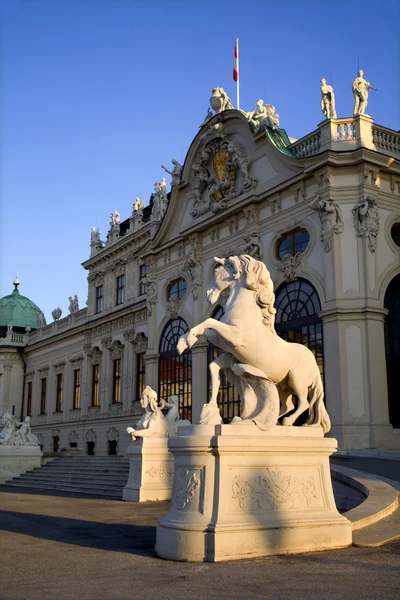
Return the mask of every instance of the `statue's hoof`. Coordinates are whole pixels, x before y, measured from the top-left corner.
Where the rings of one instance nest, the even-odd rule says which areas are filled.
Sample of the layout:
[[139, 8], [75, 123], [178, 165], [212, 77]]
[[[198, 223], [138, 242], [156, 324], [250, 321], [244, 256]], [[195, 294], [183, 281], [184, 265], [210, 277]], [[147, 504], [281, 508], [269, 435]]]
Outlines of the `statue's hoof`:
[[293, 424], [292, 419], [291, 421], [290, 417], [285, 417], [283, 420], [283, 426], [292, 426]]
[[244, 421], [238, 416], [234, 416], [230, 423], [230, 424], [241, 423]]

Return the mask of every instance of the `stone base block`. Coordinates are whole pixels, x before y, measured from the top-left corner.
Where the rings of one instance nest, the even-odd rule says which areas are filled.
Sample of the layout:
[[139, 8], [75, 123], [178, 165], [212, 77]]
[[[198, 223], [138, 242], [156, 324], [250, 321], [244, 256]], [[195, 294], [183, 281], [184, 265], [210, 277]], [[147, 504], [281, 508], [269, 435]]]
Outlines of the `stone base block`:
[[212, 562], [291, 553], [308, 552], [349, 546], [352, 542], [351, 523], [337, 511], [333, 494], [328, 457], [336, 450], [336, 439], [324, 438], [321, 427], [277, 427], [263, 433], [254, 426], [231, 425], [187, 427], [179, 430], [179, 436], [169, 440], [169, 448], [175, 459], [175, 472], [170, 510], [160, 519], [157, 529], [156, 553], [161, 557], [174, 560]]
[[123, 500], [131, 502], [142, 502], [168, 500], [171, 498], [171, 494], [174, 470], [174, 460], [173, 455], [168, 452], [168, 438], [140, 438], [131, 443], [127, 449], [126, 454], [130, 460], [130, 467], [129, 476], [127, 484], [123, 490]]
[[41, 466], [41, 461], [42, 453], [39, 446], [23, 446], [21, 447], [4, 445], [0, 446], [0, 484], [4, 484], [5, 482], [26, 472], [32, 470]]

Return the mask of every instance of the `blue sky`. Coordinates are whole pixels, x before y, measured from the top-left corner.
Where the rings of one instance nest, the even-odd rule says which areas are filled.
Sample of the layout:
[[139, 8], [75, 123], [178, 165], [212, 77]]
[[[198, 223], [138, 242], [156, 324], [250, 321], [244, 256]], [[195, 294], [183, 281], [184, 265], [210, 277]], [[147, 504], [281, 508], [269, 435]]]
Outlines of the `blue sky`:
[[119, 210], [122, 219], [129, 217], [136, 195], [148, 200], [154, 185], [164, 174], [160, 164], [168, 165], [173, 156], [182, 161], [205, 116], [212, 87], [223, 86], [234, 101], [236, 88], [232, 78], [234, 40], [240, 38], [241, 109], [252, 110], [258, 97], [275, 106], [282, 126], [296, 139], [315, 129], [321, 119], [319, 81], [323, 76], [334, 86], [338, 117], [351, 116], [353, 103], [351, 88], [359, 63], [367, 78], [379, 91], [370, 93], [368, 112], [378, 124], [400, 130], [400, 75], [399, 62], [400, 0], [358, 1], [212, 1], [64, 0], [0, 0], [1, 129], [2, 133], [0, 207], [1, 262], [0, 297], [11, 292], [17, 267], [21, 282], [20, 291], [39, 305], [51, 322], [51, 310], [58, 306], [68, 315], [68, 296], [77, 294], [83, 308], [87, 297], [87, 273], [79, 264], [89, 257], [90, 229], [95, 224], [106, 238], [110, 211]]

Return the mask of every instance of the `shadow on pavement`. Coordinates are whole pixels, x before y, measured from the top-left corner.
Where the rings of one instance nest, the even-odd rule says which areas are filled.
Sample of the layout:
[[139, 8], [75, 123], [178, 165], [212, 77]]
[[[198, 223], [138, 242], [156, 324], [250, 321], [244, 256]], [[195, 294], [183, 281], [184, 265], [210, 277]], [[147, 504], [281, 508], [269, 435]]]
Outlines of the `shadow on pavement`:
[[110, 524], [59, 517], [9, 511], [0, 511], [0, 529], [7, 531], [63, 543], [109, 551], [124, 552], [156, 557], [154, 549], [156, 538], [156, 526], [143, 526], [124, 524]]

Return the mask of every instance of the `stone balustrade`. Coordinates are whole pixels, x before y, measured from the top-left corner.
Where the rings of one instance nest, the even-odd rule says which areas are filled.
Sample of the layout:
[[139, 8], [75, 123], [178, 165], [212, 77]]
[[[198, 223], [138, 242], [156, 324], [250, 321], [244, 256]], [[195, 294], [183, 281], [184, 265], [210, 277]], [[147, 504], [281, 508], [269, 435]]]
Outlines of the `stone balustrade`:
[[317, 130], [300, 139], [290, 146], [290, 150], [299, 158], [308, 157], [319, 153], [321, 145], [321, 132]]
[[377, 150], [382, 150], [392, 152], [399, 154], [400, 152], [400, 132], [396, 132], [393, 130], [388, 129], [381, 126], [373, 125], [372, 128], [372, 134], [373, 142], [377, 148]]
[[336, 119], [337, 131], [337, 141], [347, 141], [356, 139], [356, 131], [354, 121], [354, 119]]

